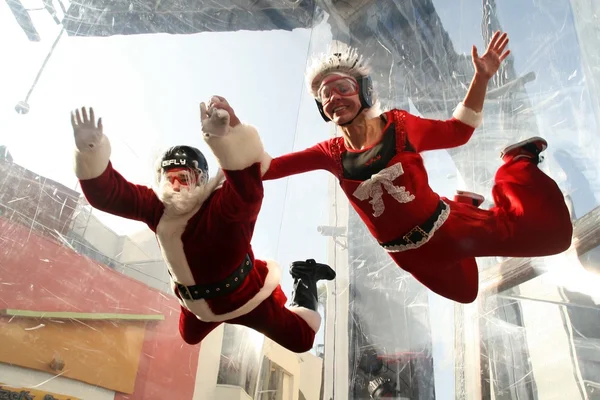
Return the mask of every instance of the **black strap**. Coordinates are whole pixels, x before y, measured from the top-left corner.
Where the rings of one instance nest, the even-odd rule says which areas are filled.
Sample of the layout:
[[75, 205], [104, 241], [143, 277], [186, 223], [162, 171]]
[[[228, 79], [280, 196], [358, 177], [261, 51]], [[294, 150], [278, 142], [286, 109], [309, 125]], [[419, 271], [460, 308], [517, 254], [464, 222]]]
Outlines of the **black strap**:
[[407, 135], [406, 134], [405, 143], [405, 147], [404, 151], [416, 153], [416, 151], [415, 149], [408, 139]]
[[249, 255], [250, 254], [246, 254], [245, 259], [237, 269], [224, 280], [217, 283], [201, 285], [186, 286], [177, 282], [175, 284], [179, 293], [180, 297], [186, 300], [191, 300], [210, 299], [227, 295], [235, 291], [243, 282], [248, 274], [253, 269], [253, 264]]
[[409, 232], [395, 240], [385, 243], [381, 243], [381, 246], [386, 247], [414, 244], [419, 242], [429, 236], [441, 214], [448, 206], [444, 202], [440, 200], [434, 213], [423, 223], [413, 228]]

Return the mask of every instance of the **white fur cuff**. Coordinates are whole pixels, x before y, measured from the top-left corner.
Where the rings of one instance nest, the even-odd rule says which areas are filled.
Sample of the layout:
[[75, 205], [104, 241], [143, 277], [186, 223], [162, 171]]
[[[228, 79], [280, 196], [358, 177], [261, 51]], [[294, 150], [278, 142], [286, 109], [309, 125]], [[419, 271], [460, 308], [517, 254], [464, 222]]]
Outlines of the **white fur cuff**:
[[249, 167], [257, 162], [261, 162], [264, 156], [264, 148], [257, 130], [252, 126], [244, 124], [240, 124], [232, 128], [223, 136], [211, 136], [205, 137], [206, 142], [212, 150], [221, 168], [225, 170], [242, 170]]
[[320, 329], [321, 321], [321, 317], [319, 313], [304, 307], [289, 307], [289, 311], [290, 310], [304, 320], [315, 333]]
[[76, 149], [75, 153], [74, 168], [77, 178], [81, 180], [87, 180], [99, 177], [106, 169], [110, 160], [111, 150], [110, 142], [104, 134], [95, 149], [81, 151]]
[[261, 176], [262, 176], [269, 170], [272, 159], [272, 158], [269, 154], [265, 152], [261, 160]]
[[483, 117], [483, 113], [481, 112], [478, 113], [471, 109], [467, 107], [461, 102], [458, 105], [453, 114], [453, 117], [466, 124], [476, 129], [481, 124]]

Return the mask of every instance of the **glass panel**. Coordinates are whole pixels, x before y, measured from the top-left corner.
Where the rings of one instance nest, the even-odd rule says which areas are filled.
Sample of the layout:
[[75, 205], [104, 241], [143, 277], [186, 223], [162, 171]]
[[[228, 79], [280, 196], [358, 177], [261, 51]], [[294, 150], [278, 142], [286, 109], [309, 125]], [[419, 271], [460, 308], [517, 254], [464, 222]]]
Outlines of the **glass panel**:
[[256, 389], [261, 355], [264, 337], [255, 331], [238, 325], [224, 325], [223, 345], [221, 351], [221, 358], [218, 377], [217, 384], [232, 385], [238, 386], [244, 389], [247, 394], [253, 395]]
[[[386, 0], [334, 1], [168, 1], [153, 2], [12, 0], [0, 3], [0, 30], [3, 60], [0, 81], [0, 393], [10, 397], [30, 395], [77, 399], [226, 399], [231, 398], [332, 400], [377, 398], [428, 399], [600, 399], [599, 300], [600, 100], [600, 4], [589, 0], [507, 1]], [[369, 234], [330, 174], [320, 171], [265, 183], [262, 207], [251, 238], [256, 258], [277, 260], [282, 290], [291, 304], [293, 280], [287, 270], [291, 262], [313, 258], [336, 268], [336, 280], [320, 284], [317, 293], [322, 320], [311, 351], [296, 354], [243, 325], [207, 326], [193, 319], [192, 336], [210, 332], [200, 344], [186, 344], [179, 331], [181, 307], [154, 231], [159, 221], [147, 215], [162, 212], [160, 206], [128, 219], [105, 212], [85, 199], [72, 167], [75, 145], [68, 112], [80, 106], [94, 106], [111, 144], [110, 163], [127, 180], [147, 187], [152, 198], [156, 158], [170, 145], [195, 145], [208, 157], [209, 175], [215, 176], [218, 164], [201, 135], [197, 104], [218, 93], [229, 99], [242, 121], [257, 126], [266, 151], [273, 156], [307, 148], [336, 134], [332, 125], [324, 123], [304, 85], [303, 74], [311, 58], [337, 40], [351, 45], [371, 60], [374, 85], [383, 109], [398, 108], [426, 118], [448, 119], [465, 95], [473, 73], [470, 49], [475, 43], [481, 55], [495, 29], [509, 32], [511, 54], [489, 85], [482, 125], [465, 146], [423, 154], [432, 188], [451, 199], [458, 188], [485, 195], [484, 209], [491, 206], [494, 175], [501, 163], [498, 152], [506, 145], [536, 135], [549, 140], [541, 169], [557, 181], [572, 212], [575, 231], [572, 249], [562, 255], [533, 259], [479, 258], [480, 294], [473, 304], [459, 305], [433, 294], [393, 262]], [[231, 253], [230, 243], [215, 243], [210, 232], [202, 232], [186, 249], [207, 244], [223, 247], [224, 258]], [[221, 270], [201, 259], [198, 263], [209, 271], [207, 281]], [[104, 190], [106, 201], [116, 192]]]

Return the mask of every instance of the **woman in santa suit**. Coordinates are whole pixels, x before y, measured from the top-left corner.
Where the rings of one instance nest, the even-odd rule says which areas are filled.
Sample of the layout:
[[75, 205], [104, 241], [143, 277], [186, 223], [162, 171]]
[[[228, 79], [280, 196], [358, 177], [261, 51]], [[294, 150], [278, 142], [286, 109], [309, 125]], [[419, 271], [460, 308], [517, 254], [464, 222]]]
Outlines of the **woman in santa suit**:
[[508, 54], [506, 33], [495, 32], [485, 52], [480, 58], [474, 45], [472, 55], [475, 73], [465, 98], [456, 108], [451, 119], [442, 121], [420, 118], [402, 110], [394, 109], [381, 114], [376, 108], [369, 68], [355, 50], [349, 49], [323, 56], [315, 62], [306, 74], [307, 84], [323, 118], [336, 124], [341, 135], [304, 150], [272, 159], [263, 179], [276, 179], [313, 170], [327, 170], [336, 176], [349, 201], [375, 238], [397, 264], [434, 292], [461, 303], [473, 302], [478, 292], [478, 271], [475, 258], [488, 256], [527, 257], [545, 256], [564, 252], [571, 244], [572, 226], [564, 198], [556, 183], [539, 169], [540, 154], [547, 146], [545, 139], [534, 137], [508, 147], [501, 152], [503, 164], [497, 172], [492, 193], [495, 206], [489, 210], [478, 209], [483, 199], [478, 195], [462, 191], [454, 201], [441, 197], [430, 187], [421, 152], [430, 150], [454, 148], [466, 144], [481, 121], [483, 105], [488, 83]]
[[104, 135], [101, 119], [96, 120], [92, 109], [77, 111], [71, 115], [77, 149], [75, 153], [75, 171], [86, 199], [94, 208], [125, 218], [143, 222], [155, 233], [171, 278], [174, 291], [181, 305], [179, 328], [182, 338], [189, 344], [197, 344], [222, 323], [241, 324], [257, 330], [291, 351], [302, 352], [310, 350], [321, 321], [317, 308], [317, 281], [334, 279], [335, 273], [329, 266], [310, 260], [291, 263], [290, 273], [294, 279], [294, 292], [290, 307], [285, 306], [287, 299], [279, 284], [280, 270], [276, 263], [254, 258], [251, 241], [263, 198], [263, 186], [261, 175], [265, 154], [258, 132], [250, 125], [242, 124], [235, 115], [229, 114], [211, 101], [207, 107], [201, 103], [201, 116], [204, 138], [222, 169], [209, 180], [208, 163], [200, 150], [190, 146], [175, 146], [167, 150], [157, 162], [154, 189], [129, 182], [114, 168], [110, 160], [111, 148], [108, 137]]

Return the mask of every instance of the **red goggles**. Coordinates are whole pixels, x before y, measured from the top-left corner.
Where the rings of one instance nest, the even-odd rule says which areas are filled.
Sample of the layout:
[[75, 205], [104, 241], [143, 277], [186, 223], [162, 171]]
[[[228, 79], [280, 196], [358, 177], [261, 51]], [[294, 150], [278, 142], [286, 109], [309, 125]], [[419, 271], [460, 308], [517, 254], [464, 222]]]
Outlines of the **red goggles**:
[[359, 93], [359, 89], [357, 81], [353, 78], [344, 76], [337, 76], [337, 77], [329, 79], [323, 82], [317, 93], [317, 99], [324, 105], [328, 103], [333, 95], [335, 93], [343, 97], [355, 95]]
[[176, 168], [178, 169], [173, 169], [166, 172], [165, 175], [166, 179], [172, 184], [174, 184], [176, 180], [180, 185], [184, 186], [188, 186], [197, 182], [199, 177], [199, 173], [190, 171], [190, 170], [183, 168]]

